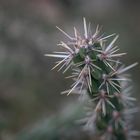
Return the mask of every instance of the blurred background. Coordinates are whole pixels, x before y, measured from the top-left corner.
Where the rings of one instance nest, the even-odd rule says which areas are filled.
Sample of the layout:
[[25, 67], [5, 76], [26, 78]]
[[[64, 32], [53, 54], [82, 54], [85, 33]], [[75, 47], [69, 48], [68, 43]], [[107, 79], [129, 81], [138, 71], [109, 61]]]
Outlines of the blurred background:
[[[129, 54], [123, 57], [123, 62], [128, 65], [136, 61], [140, 62], [140, 0], [0, 0], [0, 140], [81, 140], [93, 140], [93, 137], [82, 131], [80, 126], [75, 123], [75, 120], [79, 119], [82, 115], [82, 107], [77, 102], [77, 97], [72, 95], [68, 97], [64, 95], [60, 95], [60, 92], [69, 88], [71, 81], [64, 78], [68, 73], [64, 75], [60, 72], [52, 71], [51, 70], [56, 60], [48, 57], [44, 57], [44, 53], [50, 53], [55, 50], [60, 50], [56, 45], [61, 40], [65, 41], [68, 39], [55, 28], [56, 25], [63, 29], [71, 35], [73, 35], [73, 26], [76, 26], [83, 34], [83, 17], [86, 17], [87, 21], [90, 21], [93, 31], [94, 31], [97, 24], [103, 25], [103, 31], [105, 35], [115, 33], [119, 34], [119, 39], [116, 43], [120, 46], [121, 52], [126, 52]], [[133, 89], [133, 94], [138, 100], [136, 104], [139, 108], [140, 94], [140, 66], [138, 66], [130, 71], [129, 71], [132, 76], [134, 88]], [[134, 127], [140, 131], [140, 120], [139, 122], [140, 112], [135, 115]]]

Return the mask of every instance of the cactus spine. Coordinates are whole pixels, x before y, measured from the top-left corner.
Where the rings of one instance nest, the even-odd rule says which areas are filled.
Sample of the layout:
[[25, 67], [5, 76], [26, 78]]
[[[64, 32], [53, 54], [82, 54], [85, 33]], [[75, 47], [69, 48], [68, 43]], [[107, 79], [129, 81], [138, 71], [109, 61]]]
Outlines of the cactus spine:
[[[128, 84], [130, 80], [128, 76], [124, 73], [129, 69], [137, 65], [137, 63], [124, 67], [123, 63], [118, 59], [127, 53], [118, 53], [119, 50], [117, 46], [114, 45], [117, 39], [118, 39], [118, 35], [113, 34], [105, 37], [100, 36], [99, 33], [100, 30], [98, 25], [94, 34], [91, 33], [90, 24], [87, 28], [87, 23], [84, 17], [84, 34], [82, 37], [75, 27], [74, 29], [74, 37], [72, 37], [58, 27], [57, 27], [62, 33], [68, 37], [69, 41], [68, 43], [60, 42], [59, 46], [63, 47], [64, 51], [58, 52], [54, 52], [54, 54], [47, 54], [46, 56], [56, 57], [62, 59], [55, 65], [53, 69], [60, 66], [59, 70], [64, 69], [65, 73], [69, 68], [72, 69], [72, 75], [68, 78], [72, 78], [74, 82], [71, 87], [71, 89], [63, 92], [68, 95], [72, 93], [77, 93], [84, 98], [88, 95], [89, 100], [90, 104], [90, 109], [87, 113], [87, 116], [80, 121], [84, 123], [84, 128], [88, 129], [93, 132], [96, 132], [101, 135], [101, 140], [128, 140], [136, 132], [132, 131], [129, 132], [130, 128], [129, 125], [131, 118], [131, 114], [137, 110], [131, 106], [133, 106], [132, 100], [134, 102], [135, 98], [129, 96], [130, 88]], [[115, 36], [113, 40], [106, 46], [106, 39]]]

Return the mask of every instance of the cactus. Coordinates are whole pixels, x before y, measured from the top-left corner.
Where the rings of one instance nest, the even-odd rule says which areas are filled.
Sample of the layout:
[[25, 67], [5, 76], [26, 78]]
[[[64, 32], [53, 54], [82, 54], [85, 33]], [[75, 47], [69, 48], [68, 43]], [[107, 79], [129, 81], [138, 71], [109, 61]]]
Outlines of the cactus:
[[[46, 54], [46, 56], [61, 58], [53, 68], [53, 69], [60, 66], [59, 70], [63, 69], [65, 73], [68, 69], [72, 69], [72, 75], [68, 78], [72, 78], [74, 82], [71, 87], [71, 89], [61, 93], [67, 93], [67, 95], [74, 93], [79, 94], [79, 97], [83, 99], [88, 99], [89, 108], [85, 117], [79, 121], [84, 124], [84, 128], [89, 131], [96, 134], [100, 135], [101, 140], [127, 140], [132, 138], [134, 134], [139, 133], [136, 131], [131, 131], [131, 122], [132, 114], [138, 109], [133, 106], [133, 102], [136, 98], [130, 97], [130, 92], [131, 88], [129, 85], [131, 80], [125, 72], [133, 67], [137, 65], [137, 63], [132, 64], [126, 67], [125, 68], [124, 64], [118, 59], [127, 53], [118, 53], [119, 47], [114, 45], [117, 39], [118, 39], [118, 35], [114, 34], [109, 35], [104, 37], [100, 35], [100, 29], [98, 25], [94, 34], [91, 34], [90, 23], [87, 28], [86, 18], [83, 18], [84, 26], [84, 34], [82, 37], [74, 26], [74, 37], [72, 37], [58, 27], [57, 27], [62, 33], [68, 37], [69, 41], [68, 43], [61, 42], [58, 45], [62, 47], [64, 51], [58, 52], [54, 52], [54, 54]], [[114, 37], [111, 42], [107, 44], [106, 39]]]

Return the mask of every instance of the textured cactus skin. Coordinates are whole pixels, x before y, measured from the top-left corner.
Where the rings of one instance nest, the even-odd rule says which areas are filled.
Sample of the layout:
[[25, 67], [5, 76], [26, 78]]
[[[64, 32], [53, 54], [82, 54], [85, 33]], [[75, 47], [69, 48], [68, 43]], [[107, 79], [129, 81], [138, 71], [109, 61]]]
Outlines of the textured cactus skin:
[[59, 45], [63, 47], [67, 51], [59, 52], [55, 52], [55, 54], [47, 55], [48, 56], [61, 58], [62, 60], [58, 62], [54, 68], [60, 65], [62, 65], [59, 70], [66, 67], [65, 71], [69, 68], [71, 68], [73, 72], [71, 78], [73, 78], [74, 82], [71, 89], [62, 93], [67, 93], [67, 95], [74, 92], [79, 92], [79, 94], [83, 96], [88, 95], [89, 101], [91, 105], [90, 110], [87, 114], [89, 114], [81, 121], [85, 124], [85, 128], [98, 133], [101, 137], [101, 140], [127, 140], [131, 138], [131, 136], [129, 133], [129, 126], [130, 121], [128, 115], [132, 116], [131, 115], [132, 111], [128, 111], [131, 106], [131, 101], [134, 101], [135, 99], [126, 94], [124, 96], [124, 89], [128, 89], [128, 81], [129, 81], [128, 77], [124, 75], [124, 72], [138, 64], [136, 63], [124, 68], [122, 63], [118, 59], [126, 53], [118, 53], [118, 47], [114, 46], [115, 41], [117, 40], [118, 36], [116, 36], [109, 45], [106, 45], [106, 39], [113, 36], [113, 35], [101, 38], [99, 35], [99, 29], [97, 26], [96, 32], [92, 35], [90, 32], [90, 28], [91, 27], [87, 28], [85, 17], [84, 20], [84, 34], [82, 37], [74, 27], [75, 36], [74, 38], [70, 36], [58, 27], [57, 28], [69, 38], [71, 42], [67, 43], [62, 42]]
[[[120, 112], [123, 110], [123, 106], [121, 102], [120, 104], [116, 96], [114, 96], [110, 98], [107, 97], [115, 94], [113, 93], [117, 91], [114, 88], [110, 87], [109, 89], [110, 93], [107, 93], [106, 87], [104, 87], [101, 89], [105, 91], [100, 91], [99, 88], [99, 87], [103, 81], [102, 76], [103, 74], [107, 74], [107, 75], [113, 70], [109, 67], [108, 67], [97, 57], [98, 53], [96, 53], [88, 48], [88, 47], [86, 48], [80, 48], [79, 52], [75, 55], [73, 59], [75, 65], [76, 64], [80, 62], [83, 62], [85, 56], [89, 56], [92, 60], [93, 57], [94, 61], [93, 63], [97, 65], [97, 66], [101, 68], [101, 70], [97, 70], [97, 68], [95, 72], [92, 73], [91, 71], [91, 79], [92, 81], [91, 90], [90, 92], [88, 87], [88, 93], [91, 99], [93, 99], [97, 96], [99, 96], [96, 94], [102, 94], [101, 92], [105, 92], [104, 95], [100, 95], [103, 96], [107, 96], [104, 98], [108, 98], [108, 99], [115, 107], [115, 109], [111, 106], [108, 104], [104, 105], [106, 106], [106, 114], [101, 113], [103, 112], [101, 108], [97, 109], [96, 113], [97, 113], [96, 127], [99, 131], [100, 132], [104, 132], [107, 130], [108, 126], [111, 126], [113, 130], [112, 130], [117, 140], [126, 140], [125, 134], [123, 133], [124, 129], [122, 125], [120, 124], [118, 124], [118, 128], [117, 129], [113, 126], [115, 125], [113, 120], [110, 124], [110, 120], [112, 120], [113, 111], [115, 110], [117, 113], [117, 111]], [[100, 42], [96, 42], [96, 43], [90, 46], [91, 47], [95, 48], [98, 47], [98, 49], [101, 49]], [[84, 64], [83, 64], [80, 69], [82, 70], [84, 66]], [[98, 103], [98, 99], [96, 102], [93, 103], [97, 104]], [[119, 82], [117, 81], [116, 82], [119, 86]], [[113, 76], [116, 77], [116, 75]], [[120, 94], [119, 92], [118, 94]]]

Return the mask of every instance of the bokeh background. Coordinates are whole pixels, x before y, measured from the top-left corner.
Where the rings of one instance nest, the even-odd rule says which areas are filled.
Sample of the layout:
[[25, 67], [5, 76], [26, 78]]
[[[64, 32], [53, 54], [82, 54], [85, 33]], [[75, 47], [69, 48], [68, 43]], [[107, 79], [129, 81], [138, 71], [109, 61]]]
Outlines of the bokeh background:
[[[70, 96], [60, 95], [60, 92], [69, 88], [71, 81], [64, 78], [69, 72], [63, 76], [61, 72], [51, 71], [49, 70], [54, 66], [55, 59], [45, 57], [44, 53], [50, 53], [55, 50], [59, 49], [56, 45], [61, 40], [66, 40], [68, 39], [55, 28], [56, 25], [60, 27], [73, 36], [73, 26], [76, 26], [83, 33], [83, 16], [92, 23], [93, 32], [97, 24], [103, 25], [103, 31], [105, 35], [116, 33], [120, 36], [117, 42], [122, 52], [126, 52], [129, 54], [123, 58], [123, 62], [128, 65], [136, 61], [140, 62], [140, 0], [0, 0], [0, 140], [81, 140], [93, 140], [93, 136], [91, 136], [85, 132], [82, 131], [80, 126], [75, 123], [75, 120], [79, 119], [82, 115], [82, 108], [79, 104], [76, 96]], [[131, 71], [134, 87], [133, 90], [133, 94], [138, 100], [136, 104], [139, 109], [140, 93], [140, 66], [138, 66]], [[136, 129], [140, 130], [140, 120], [139, 122], [140, 113], [136, 114], [133, 124]]]

